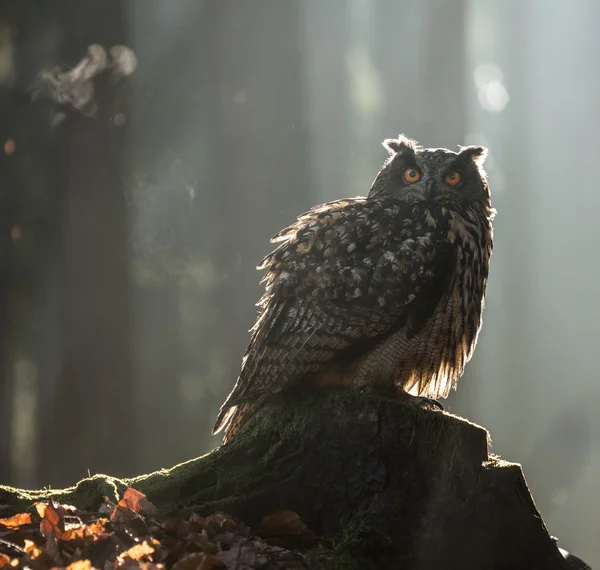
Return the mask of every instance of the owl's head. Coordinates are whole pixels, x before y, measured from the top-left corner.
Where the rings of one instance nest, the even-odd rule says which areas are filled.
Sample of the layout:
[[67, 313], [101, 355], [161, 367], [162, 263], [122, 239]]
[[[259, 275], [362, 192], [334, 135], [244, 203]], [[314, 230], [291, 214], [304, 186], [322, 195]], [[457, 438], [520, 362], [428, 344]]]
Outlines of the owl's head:
[[489, 187], [483, 165], [487, 154], [487, 149], [480, 146], [464, 146], [457, 152], [441, 148], [423, 148], [415, 141], [401, 135], [396, 139], [386, 139], [383, 144], [390, 154], [388, 159], [373, 182], [368, 198], [401, 195], [402, 199], [414, 203], [424, 201], [454, 202], [459, 201], [490, 203]]

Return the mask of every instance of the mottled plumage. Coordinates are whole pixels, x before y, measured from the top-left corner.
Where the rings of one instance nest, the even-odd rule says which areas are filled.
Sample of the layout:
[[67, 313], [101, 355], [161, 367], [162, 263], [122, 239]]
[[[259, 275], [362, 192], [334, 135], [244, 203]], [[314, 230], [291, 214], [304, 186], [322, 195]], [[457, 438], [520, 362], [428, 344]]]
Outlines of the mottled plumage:
[[264, 294], [258, 304], [261, 310], [236, 384], [220, 411], [214, 433], [227, 426], [225, 440], [233, 437], [248, 414], [253, 413], [266, 396], [286, 388], [334, 385], [370, 389], [384, 393], [396, 390], [434, 398], [447, 396], [472, 354], [479, 331], [492, 248], [492, 210], [488, 186], [482, 166], [487, 151], [481, 147], [464, 147], [457, 153], [444, 149], [422, 149], [415, 141], [403, 137], [383, 142], [391, 155], [378, 174], [367, 197], [348, 198], [313, 207], [271, 240], [281, 244], [261, 262], [258, 269], [266, 269]]

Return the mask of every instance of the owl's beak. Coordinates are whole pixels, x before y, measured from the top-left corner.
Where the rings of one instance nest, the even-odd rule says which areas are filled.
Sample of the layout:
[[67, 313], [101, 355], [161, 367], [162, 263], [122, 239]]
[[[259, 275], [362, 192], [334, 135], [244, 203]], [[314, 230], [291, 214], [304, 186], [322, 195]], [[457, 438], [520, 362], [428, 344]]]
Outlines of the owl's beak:
[[436, 185], [434, 180], [433, 179], [429, 179], [426, 183], [425, 188], [425, 198], [429, 200], [429, 199], [433, 199], [436, 193]]

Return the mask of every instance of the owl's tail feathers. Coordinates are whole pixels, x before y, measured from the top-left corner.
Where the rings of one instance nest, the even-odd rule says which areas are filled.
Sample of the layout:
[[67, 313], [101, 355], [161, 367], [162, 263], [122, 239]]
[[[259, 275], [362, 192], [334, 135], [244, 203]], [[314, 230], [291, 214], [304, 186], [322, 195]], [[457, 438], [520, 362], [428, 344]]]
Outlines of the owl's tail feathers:
[[221, 408], [218, 415], [214, 426], [212, 432], [212, 436], [218, 433], [226, 427], [237, 410], [237, 406], [228, 407], [226, 402]]
[[224, 444], [231, 440], [240, 430], [250, 415], [248, 412], [252, 409], [252, 402], [243, 402], [243, 403], [233, 406], [225, 411], [222, 411], [219, 415], [213, 434], [215, 434], [224, 429], [223, 445]]

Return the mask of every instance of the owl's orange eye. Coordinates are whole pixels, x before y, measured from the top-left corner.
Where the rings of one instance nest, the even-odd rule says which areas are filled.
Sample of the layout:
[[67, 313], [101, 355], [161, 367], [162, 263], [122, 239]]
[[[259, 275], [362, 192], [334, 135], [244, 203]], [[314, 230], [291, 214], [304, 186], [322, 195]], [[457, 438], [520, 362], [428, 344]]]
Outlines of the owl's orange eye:
[[456, 171], [452, 171], [446, 175], [444, 179], [445, 183], [451, 186], [456, 186], [460, 183], [461, 179], [461, 177], [460, 173]]
[[406, 182], [410, 183], [414, 183], [418, 181], [421, 177], [421, 173], [418, 169], [410, 167], [404, 171], [404, 178]]

